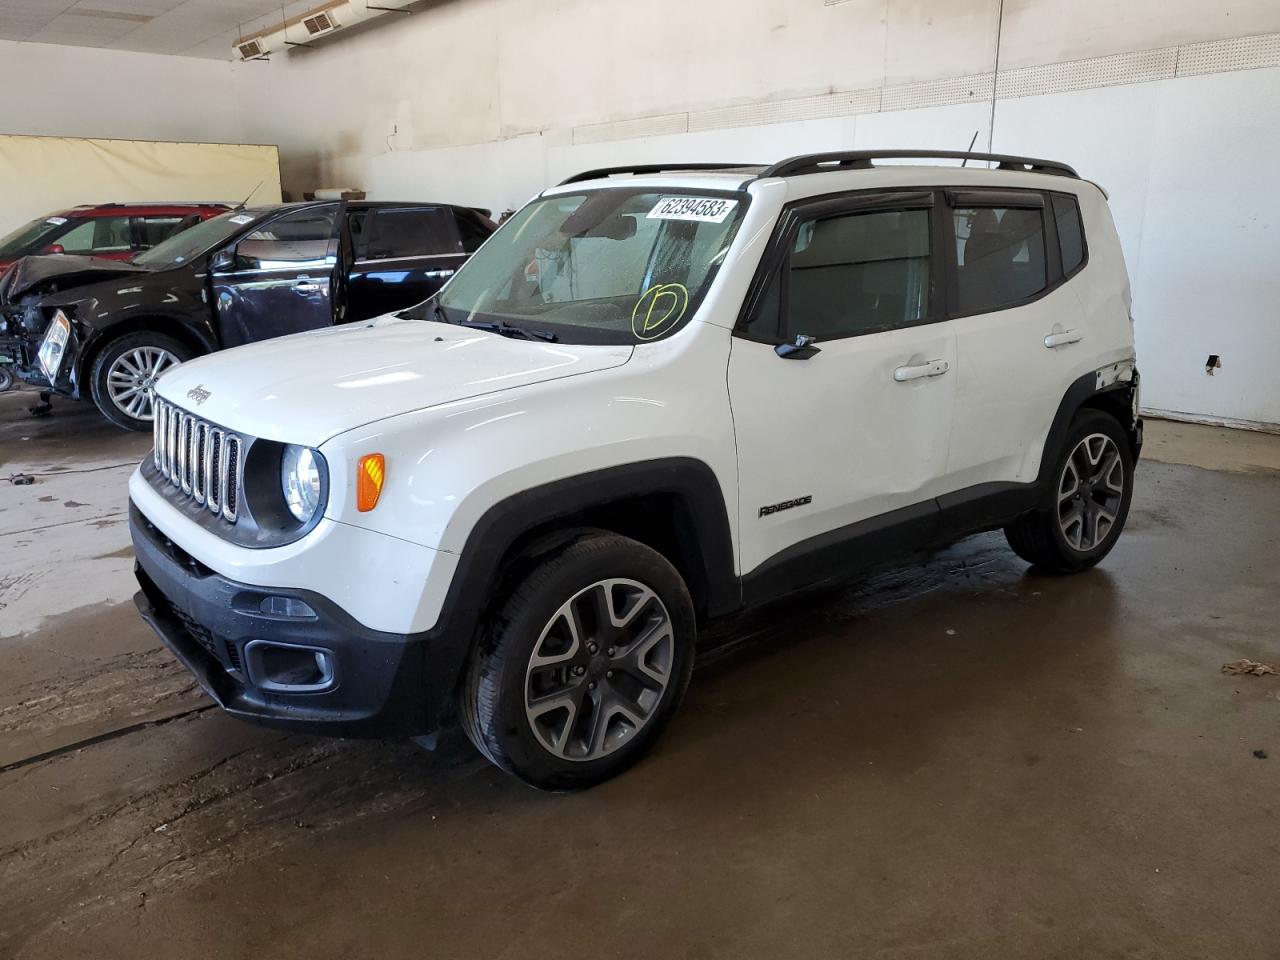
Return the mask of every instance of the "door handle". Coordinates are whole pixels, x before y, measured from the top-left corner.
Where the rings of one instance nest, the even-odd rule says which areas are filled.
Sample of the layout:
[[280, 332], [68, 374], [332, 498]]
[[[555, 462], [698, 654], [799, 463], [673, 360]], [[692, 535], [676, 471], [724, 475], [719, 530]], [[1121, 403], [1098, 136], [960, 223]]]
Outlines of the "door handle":
[[294, 284], [293, 289], [298, 292], [303, 293], [311, 293], [319, 291], [321, 287], [319, 283], [304, 280], [300, 280]]
[[894, 370], [894, 381], [903, 382], [929, 377], [941, 376], [949, 371], [949, 361], [937, 359], [922, 364], [901, 366]]
[[1083, 339], [1083, 333], [1076, 330], [1052, 332], [1044, 338], [1044, 346], [1051, 349], [1078, 342]]

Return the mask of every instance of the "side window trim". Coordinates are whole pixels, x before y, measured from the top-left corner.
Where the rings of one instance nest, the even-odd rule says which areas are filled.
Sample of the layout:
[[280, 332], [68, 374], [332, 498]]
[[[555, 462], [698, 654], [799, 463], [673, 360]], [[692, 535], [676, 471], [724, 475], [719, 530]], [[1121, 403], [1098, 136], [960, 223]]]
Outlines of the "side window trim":
[[[1081, 224], [1083, 260], [1073, 271], [1064, 274], [1051, 191], [1017, 188], [936, 187], [907, 191], [867, 190], [807, 198], [785, 205], [754, 274], [733, 332], [735, 337], [771, 345], [786, 342], [781, 327], [785, 312], [787, 277], [782, 269], [799, 223], [816, 212], [841, 209], [847, 202], [849, 210], [874, 209], [878, 204], [893, 203], [895, 198], [929, 198], [920, 205], [933, 207], [931, 274], [931, 303], [929, 315], [915, 325], [989, 314], [1019, 308], [1053, 293], [1087, 266], [1090, 260], [1089, 239], [1076, 193], [1061, 193], [1073, 201]], [[953, 221], [957, 198], [964, 200], [963, 206], [996, 206], [1042, 209], [1047, 273], [1047, 286], [1030, 298], [992, 310], [962, 313], [957, 310], [957, 268]], [[775, 273], [781, 272], [779, 326], [767, 331], [751, 327]]]
[[1023, 307], [1050, 295], [1065, 283], [1068, 278], [1063, 276], [1053, 209], [1044, 192], [1032, 189], [985, 188], [948, 188], [943, 191], [945, 195], [945, 221], [951, 231], [956, 208], [993, 207], [1020, 209], [1038, 209], [1042, 211], [1041, 225], [1046, 263], [1046, 285], [1034, 294], [1021, 300], [1002, 305], [995, 309], [961, 312], [957, 309], [958, 299], [958, 263], [954, 236], [950, 237], [943, 256], [946, 266], [946, 282], [948, 306], [948, 319], [963, 319], [975, 316], [983, 316]]
[[331, 201], [304, 210], [300, 208], [287, 209], [276, 215], [258, 222], [248, 229], [238, 233], [224, 247], [234, 252], [236, 262], [233, 270], [218, 275], [225, 277], [255, 274], [279, 274], [320, 268], [313, 266], [303, 266], [307, 261], [288, 262], [270, 266], [252, 265], [241, 263], [240, 246], [256, 232], [269, 229], [277, 223], [288, 219], [299, 212], [311, 212], [331, 205], [335, 208], [334, 221], [331, 228], [326, 256], [327, 260], [336, 261], [341, 241], [341, 223], [345, 216], [347, 207], [345, 201]]
[[[930, 187], [904, 190], [887, 190], [883, 188], [826, 195], [794, 201], [783, 208], [768, 245], [757, 267], [734, 329], [735, 337], [771, 345], [787, 342], [791, 339], [785, 330], [789, 292], [788, 271], [783, 270], [800, 225], [808, 220], [855, 213], [913, 209], [929, 209], [931, 218], [930, 237], [931, 248], [937, 248], [939, 232], [938, 198], [936, 189]], [[929, 300], [928, 314], [918, 320], [893, 328], [898, 329], [940, 322], [947, 318], [941, 308], [942, 277], [936, 250], [930, 249]], [[779, 274], [779, 309], [778, 326], [767, 333], [751, 327], [775, 274]], [[872, 335], [886, 331], [865, 331], [826, 339], [830, 341]]]

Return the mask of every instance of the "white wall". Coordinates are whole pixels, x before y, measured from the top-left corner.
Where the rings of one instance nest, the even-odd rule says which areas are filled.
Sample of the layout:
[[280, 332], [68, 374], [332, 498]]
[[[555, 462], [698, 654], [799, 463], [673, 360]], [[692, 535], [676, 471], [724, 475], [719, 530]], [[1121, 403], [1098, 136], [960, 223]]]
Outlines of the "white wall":
[[241, 106], [233, 92], [233, 67], [225, 62], [90, 48], [0, 40], [0, 133], [119, 139], [237, 142], [244, 140]]

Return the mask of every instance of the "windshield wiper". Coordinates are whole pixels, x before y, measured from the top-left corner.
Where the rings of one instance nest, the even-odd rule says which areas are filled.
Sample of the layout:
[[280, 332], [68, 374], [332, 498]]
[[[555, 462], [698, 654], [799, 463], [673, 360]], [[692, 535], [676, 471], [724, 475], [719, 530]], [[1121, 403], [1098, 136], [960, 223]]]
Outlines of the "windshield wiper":
[[[547, 342], [555, 342], [559, 339], [554, 333], [526, 328], [509, 324], [504, 321], [496, 322], [470, 320], [472, 321], [455, 321], [457, 325], [475, 329], [479, 329], [488, 331], [512, 338], [535, 339]], [[437, 305], [436, 310], [443, 312]]]
[[554, 333], [521, 327], [509, 324], [504, 321], [452, 320], [436, 298], [432, 298], [417, 306], [405, 311], [400, 315], [415, 319], [427, 319], [418, 309], [425, 307], [433, 321], [493, 332], [503, 336], [550, 342], [558, 342], [558, 337]]

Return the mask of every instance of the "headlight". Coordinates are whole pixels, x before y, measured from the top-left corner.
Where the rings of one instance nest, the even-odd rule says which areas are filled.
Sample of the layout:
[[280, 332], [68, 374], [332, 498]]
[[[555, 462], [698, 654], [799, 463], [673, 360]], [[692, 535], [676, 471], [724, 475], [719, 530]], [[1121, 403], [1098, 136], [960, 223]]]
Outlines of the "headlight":
[[288, 444], [284, 449], [281, 460], [281, 485], [285, 501], [292, 515], [301, 523], [307, 523], [312, 519], [319, 505], [321, 495], [322, 473], [322, 461], [319, 455], [311, 448]]
[[49, 383], [55, 383], [70, 335], [70, 322], [62, 310], [57, 310], [46, 331], [38, 352], [38, 362]]

